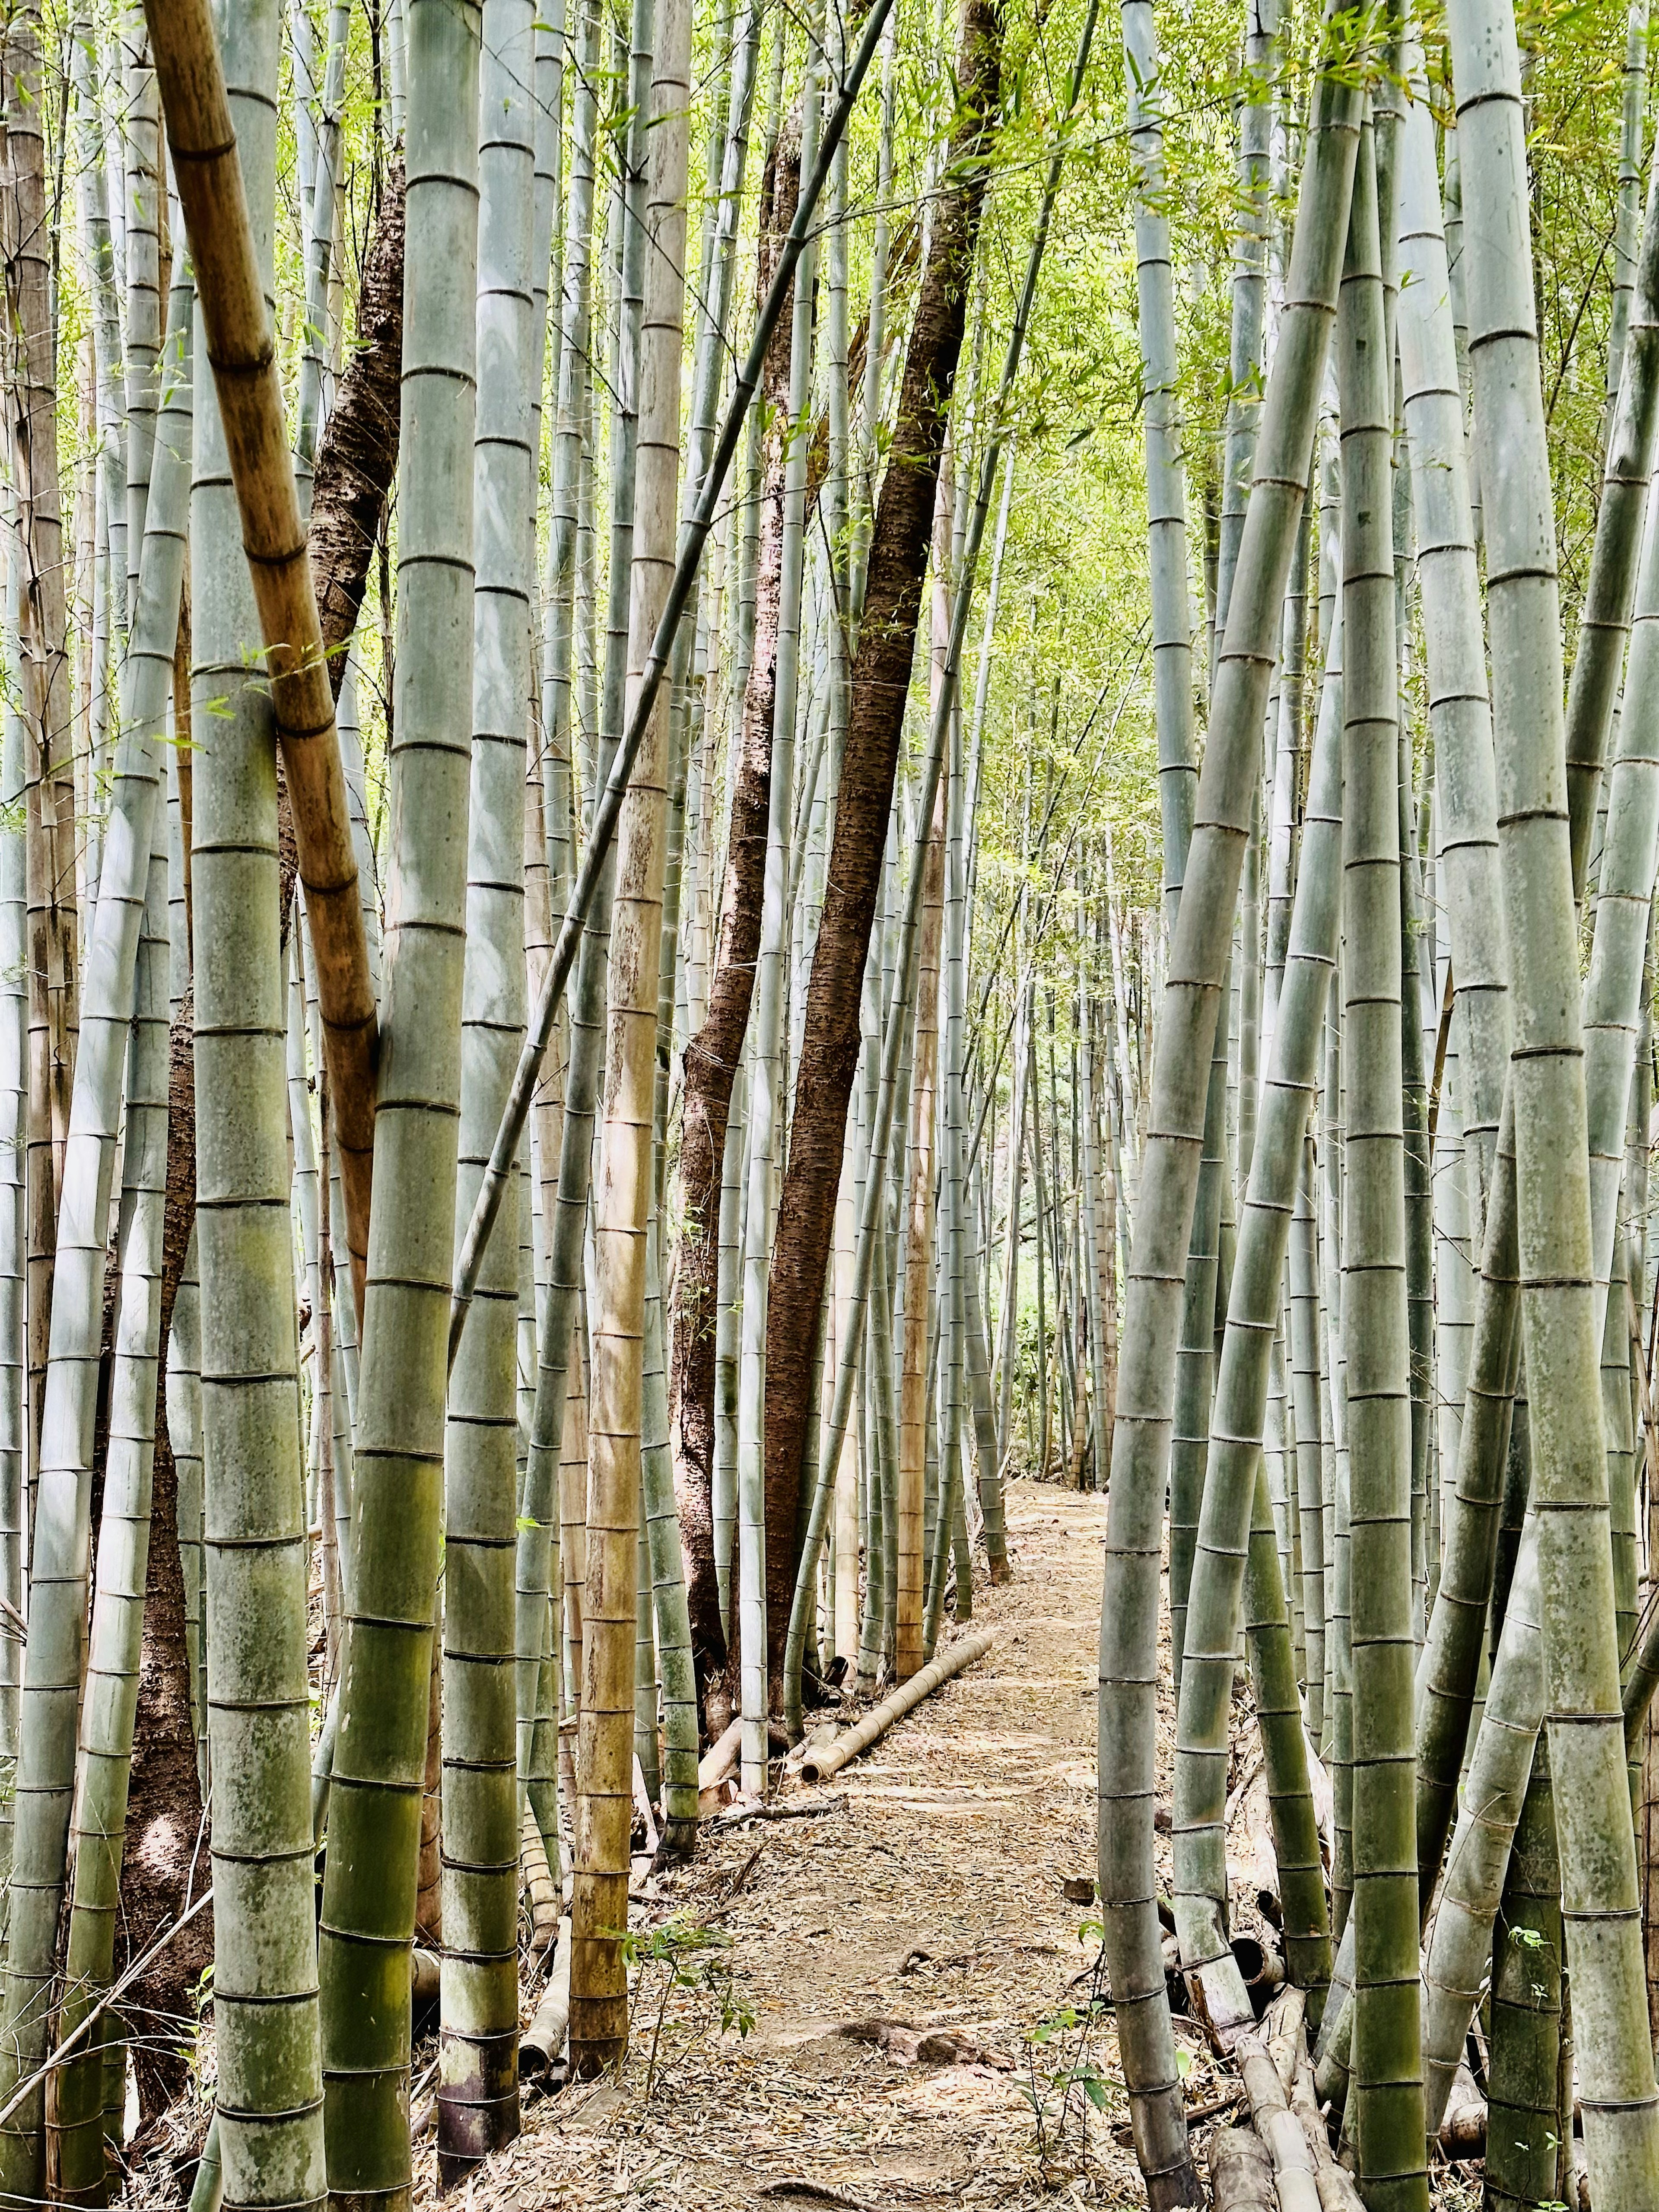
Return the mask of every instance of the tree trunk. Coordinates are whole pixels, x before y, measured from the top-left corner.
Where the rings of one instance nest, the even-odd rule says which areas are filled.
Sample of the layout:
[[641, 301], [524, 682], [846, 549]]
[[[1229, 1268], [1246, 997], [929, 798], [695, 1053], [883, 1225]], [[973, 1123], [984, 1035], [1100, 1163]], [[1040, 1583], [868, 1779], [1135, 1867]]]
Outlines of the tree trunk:
[[401, 151], [393, 157], [381, 196], [377, 226], [365, 257], [358, 295], [356, 343], [327, 419], [317, 458], [308, 530], [309, 549], [322, 636], [335, 697], [338, 698], [350, 640], [356, 630], [369, 564], [398, 459], [400, 424], [399, 402], [403, 349], [404, 213], [404, 169]]
[[814, 1373], [812, 1358], [830, 1249], [848, 1107], [859, 1055], [860, 992], [880, 878], [947, 415], [963, 337], [1001, 69], [1001, 21], [984, 0], [963, 0], [958, 80], [960, 107], [911, 333], [888, 466], [876, 514], [825, 896], [808, 993], [789, 1146], [771, 1268], [771, 1318], [767, 1350], [766, 1449], [769, 1672], [779, 1674], [796, 1571], [802, 1455]]
[[[743, 700], [714, 964], [705, 1020], [684, 1048], [680, 1164], [683, 1229], [677, 1253], [670, 1390], [676, 1486], [687, 1565], [687, 1595], [700, 1692], [726, 1662], [714, 1534], [717, 1297], [721, 1176], [732, 1091], [748, 1026], [761, 936], [778, 641], [792, 318], [785, 305], [767, 352], [761, 401], [769, 422], [759, 496], [761, 517], [752, 657]], [[782, 133], [762, 180], [757, 297], [763, 299], [797, 206], [801, 178], [799, 119]]]

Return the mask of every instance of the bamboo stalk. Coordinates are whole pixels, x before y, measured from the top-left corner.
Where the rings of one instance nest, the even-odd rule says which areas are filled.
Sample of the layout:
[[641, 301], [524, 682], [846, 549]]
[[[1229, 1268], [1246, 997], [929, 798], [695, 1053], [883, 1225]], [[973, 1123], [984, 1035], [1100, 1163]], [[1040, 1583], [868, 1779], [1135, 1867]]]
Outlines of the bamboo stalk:
[[366, 1278], [379, 1033], [336, 713], [288, 441], [281, 379], [208, 0], [154, 1], [147, 10], [168, 137], [194, 258], [198, 289], [260, 622], [312, 936], [346, 1206], [348, 1238], [360, 1327]]
[[922, 1668], [860, 1721], [825, 1747], [810, 1748], [801, 1766], [803, 1779], [811, 1782], [827, 1780], [878, 1740], [898, 1721], [945, 1683], [983, 1656], [989, 1649], [998, 1632], [989, 1628], [952, 1645], [940, 1656]]

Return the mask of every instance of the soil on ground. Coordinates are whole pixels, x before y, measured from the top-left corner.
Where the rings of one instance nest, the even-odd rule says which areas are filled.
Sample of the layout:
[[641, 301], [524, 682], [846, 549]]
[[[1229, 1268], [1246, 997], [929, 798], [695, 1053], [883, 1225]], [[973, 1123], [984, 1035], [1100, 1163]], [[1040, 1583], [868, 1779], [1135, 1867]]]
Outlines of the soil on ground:
[[[641, 1948], [678, 1926], [690, 1988], [668, 1990], [666, 1962], [638, 1964], [630, 2051], [622, 2078], [526, 2100], [522, 2136], [470, 2183], [471, 2212], [550, 2205], [699, 2212], [708, 2207], [1143, 2204], [1099, 1958], [1099, 1924], [1085, 1888], [1094, 1869], [1095, 1683], [1105, 1499], [1018, 1479], [1008, 1486], [1011, 1582], [974, 1593], [973, 1620], [951, 1635], [997, 1627], [993, 1649], [824, 1786], [787, 1779], [775, 1809], [828, 1806], [814, 1816], [733, 1821], [704, 1835], [692, 1866], [659, 1875], [631, 1917]], [[1189, 2105], [1200, 2109], [1220, 2090], [1196, 2031], [1178, 2021]], [[429, 2142], [419, 2154], [420, 2195], [429, 2201], [436, 2176]]]

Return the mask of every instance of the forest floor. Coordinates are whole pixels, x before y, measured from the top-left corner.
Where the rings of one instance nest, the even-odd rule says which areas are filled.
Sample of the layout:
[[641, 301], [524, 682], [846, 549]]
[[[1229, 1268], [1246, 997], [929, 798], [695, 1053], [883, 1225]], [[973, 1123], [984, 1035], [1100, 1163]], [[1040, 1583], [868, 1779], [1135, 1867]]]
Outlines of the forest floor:
[[[822, 1817], [755, 1820], [705, 1834], [691, 1866], [654, 1877], [659, 1894], [631, 1915], [643, 1949], [666, 1926], [694, 1985], [665, 1993], [666, 1964], [639, 1965], [632, 2045], [621, 2079], [526, 2099], [523, 2135], [467, 2185], [466, 2212], [538, 2212], [544, 2205], [703, 2212], [702, 2208], [1141, 2205], [1109, 2010], [1097, 2004], [1099, 1934], [1085, 1889], [1094, 1867], [1095, 1680], [1104, 1498], [1018, 1480], [1007, 1498], [1012, 1578], [999, 1590], [975, 1590], [973, 1627], [997, 1626], [994, 1647], [821, 1790], [790, 1779], [777, 1807], [830, 1802]], [[1213, 2074], [1197, 2031], [1178, 2021], [1188, 2106], [1200, 2112], [1234, 2086]], [[429, 2203], [436, 2179], [430, 2141], [418, 2153], [418, 2195]], [[901, 2028], [945, 2037], [920, 2050]], [[1163, 1721], [1170, 1719], [1166, 1651]]]

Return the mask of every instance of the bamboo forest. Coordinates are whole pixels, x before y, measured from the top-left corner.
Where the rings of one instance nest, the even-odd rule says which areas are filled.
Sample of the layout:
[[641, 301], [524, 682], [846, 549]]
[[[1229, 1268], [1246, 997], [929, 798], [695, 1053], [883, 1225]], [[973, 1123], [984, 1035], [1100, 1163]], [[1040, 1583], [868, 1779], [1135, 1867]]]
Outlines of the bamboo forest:
[[1211, 2206], [1229, 2212], [1659, 2212], [1659, 52], [1650, 0], [179, 0], [0, 1], [0, 2204], [205, 2212], [740, 2212]]

